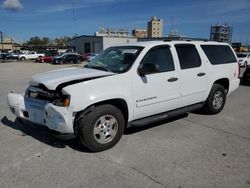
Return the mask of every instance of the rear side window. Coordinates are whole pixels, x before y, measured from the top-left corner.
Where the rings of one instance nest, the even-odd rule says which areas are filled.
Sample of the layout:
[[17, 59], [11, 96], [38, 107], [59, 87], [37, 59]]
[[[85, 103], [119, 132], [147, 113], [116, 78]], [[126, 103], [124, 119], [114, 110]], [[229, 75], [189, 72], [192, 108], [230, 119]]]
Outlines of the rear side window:
[[179, 44], [175, 45], [175, 46], [178, 56], [181, 68], [182, 69], [186, 69], [193, 68], [201, 66], [201, 60], [197, 50], [195, 46], [193, 45]]
[[230, 47], [227, 45], [201, 45], [201, 47], [208, 58], [211, 64], [215, 65], [220, 64], [233, 63], [237, 62], [236, 58]]
[[159, 72], [175, 71], [173, 70], [175, 70], [174, 65], [174, 64], [171, 52], [169, 46], [158, 46], [148, 50], [150, 51], [146, 54], [141, 63], [144, 64], [152, 63], [155, 64], [159, 68]]

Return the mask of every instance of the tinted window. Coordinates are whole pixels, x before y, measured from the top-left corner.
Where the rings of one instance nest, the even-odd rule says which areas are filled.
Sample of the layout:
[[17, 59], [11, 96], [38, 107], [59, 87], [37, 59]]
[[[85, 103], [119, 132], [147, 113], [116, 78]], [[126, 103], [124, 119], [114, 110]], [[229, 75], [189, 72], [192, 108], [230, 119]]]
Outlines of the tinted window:
[[211, 63], [211, 64], [215, 65], [218, 64], [233, 63], [237, 62], [236, 58], [230, 47], [226, 45], [201, 45], [201, 47], [205, 53]]
[[239, 58], [243, 58], [247, 57], [247, 54], [237, 54], [238, 59]]
[[182, 45], [175, 45], [179, 60], [181, 68], [181, 69], [185, 69], [199, 67], [201, 64], [201, 60], [196, 48], [194, 45], [189, 45], [183, 44], [185, 45], [180, 44]]
[[155, 47], [149, 50], [149, 51], [145, 56], [141, 63], [143, 64], [147, 64], [152, 63], [156, 65], [158, 67], [159, 71], [160, 72], [173, 71], [174, 69], [174, 65], [172, 56], [171, 52], [169, 48], [169, 46], [158, 46], [160, 47]]

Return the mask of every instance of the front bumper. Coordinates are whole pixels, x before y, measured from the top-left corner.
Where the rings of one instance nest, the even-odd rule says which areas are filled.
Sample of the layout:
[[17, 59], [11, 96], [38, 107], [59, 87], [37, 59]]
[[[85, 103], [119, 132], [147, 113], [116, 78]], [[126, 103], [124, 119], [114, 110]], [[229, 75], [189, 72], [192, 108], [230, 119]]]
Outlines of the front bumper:
[[241, 60], [240, 59], [239, 64], [241, 67], [244, 66], [244, 62], [245, 61]]
[[56, 106], [51, 103], [44, 101], [29, 98], [22, 95], [21, 94], [9, 93], [7, 96], [7, 102], [11, 111], [16, 117], [31, 121], [31, 122], [47, 126], [50, 129], [58, 132], [63, 134], [74, 133], [73, 124], [74, 121], [73, 112], [72, 108], [68, 107], [62, 107]]

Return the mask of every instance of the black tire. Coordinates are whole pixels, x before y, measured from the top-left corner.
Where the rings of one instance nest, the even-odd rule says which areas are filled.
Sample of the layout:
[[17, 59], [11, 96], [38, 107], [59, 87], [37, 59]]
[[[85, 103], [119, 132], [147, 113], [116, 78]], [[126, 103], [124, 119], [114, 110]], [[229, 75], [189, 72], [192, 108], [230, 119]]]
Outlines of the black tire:
[[81, 64], [81, 60], [79, 59], [77, 59], [76, 64]]
[[[125, 126], [125, 122], [124, 117], [121, 111], [116, 107], [112, 105], [106, 104], [95, 107], [88, 113], [86, 115], [84, 112], [79, 115], [77, 119], [77, 129], [74, 131], [77, 131], [76, 135], [78, 136], [83, 145], [91, 151], [96, 152], [102, 151], [111, 148], [118, 143], [118, 142], [121, 138], [123, 134]], [[111, 116], [115, 118], [116, 122], [116, 132], [115, 134], [109, 142], [105, 143], [99, 143], [97, 140], [97, 135], [94, 134], [94, 128], [99, 121], [99, 119], [105, 116]], [[106, 128], [108, 127], [107, 125]], [[102, 134], [104, 133], [99, 133]]]
[[59, 60], [58, 64], [59, 63], [60, 64], [64, 64], [64, 61], [63, 60]]
[[25, 60], [25, 57], [21, 57], [20, 60], [23, 61]]
[[245, 69], [247, 66], [247, 62], [245, 62], [244, 65]]
[[[212, 88], [209, 95], [203, 108], [203, 111], [208, 114], [216, 114], [220, 112], [224, 107], [226, 100], [226, 93], [225, 89], [222, 85], [218, 84], [214, 84], [212, 87]], [[221, 96], [220, 100], [217, 100], [215, 99], [219, 97], [215, 97], [218, 96], [219, 93], [220, 98]], [[219, 101], [218, 103], [216, 102]]]

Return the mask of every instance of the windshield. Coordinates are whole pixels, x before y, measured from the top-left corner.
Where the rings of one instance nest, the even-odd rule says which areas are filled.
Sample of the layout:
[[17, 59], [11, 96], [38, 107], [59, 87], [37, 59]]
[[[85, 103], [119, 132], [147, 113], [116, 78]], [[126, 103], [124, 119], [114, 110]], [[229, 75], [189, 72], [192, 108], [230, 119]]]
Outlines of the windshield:
[[143, 47], [133, 46], [121, 46], [119, 47], [112, 47], [108, 48], [104, 51], [91, 60], [85, 67], [87, 68], [91, 68], [96, 69], [107, 71], [119, 73], [122, 73], [128, 71], [140, 53], [142, 51]]
[[243, 58], [247, 57], [247, 54], [237, 54], [238, 59], [239, 58]]

